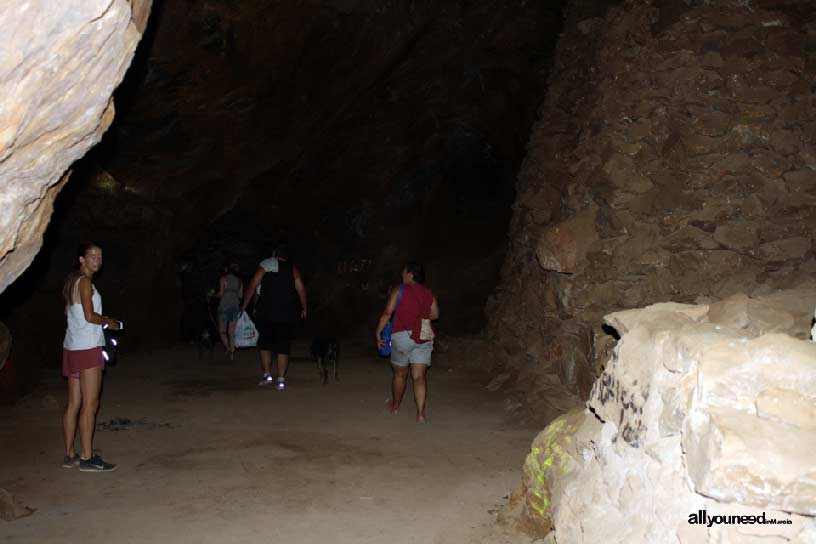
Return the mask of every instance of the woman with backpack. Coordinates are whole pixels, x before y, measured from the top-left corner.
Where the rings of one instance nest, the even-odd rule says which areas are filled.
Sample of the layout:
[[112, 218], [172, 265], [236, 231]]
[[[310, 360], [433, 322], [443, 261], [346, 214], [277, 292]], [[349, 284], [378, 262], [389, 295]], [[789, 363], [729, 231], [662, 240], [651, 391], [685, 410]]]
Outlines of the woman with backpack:
[[409, 369], [412, 378], [417, 422], [426, 423], [425, 406], [427, 394], [426, 373], [431, 361], [434, 333], [430, 322], [439, 318], [439, 307], [431, 289], [425, 286], [425, 274], [423, 265], [417, 262], [409, 262], [402, 271], [402, 284], [391, 292], [384, 311], [380, 318], [375, 334], [378, 348], [382, 348], [385, 342], [381, 336], [383, 330], [393, 317], [391, 340], [391, 364], [392, 370], [391, 395], [386, 404], [392, 414], [397, 415], [406, 388]]

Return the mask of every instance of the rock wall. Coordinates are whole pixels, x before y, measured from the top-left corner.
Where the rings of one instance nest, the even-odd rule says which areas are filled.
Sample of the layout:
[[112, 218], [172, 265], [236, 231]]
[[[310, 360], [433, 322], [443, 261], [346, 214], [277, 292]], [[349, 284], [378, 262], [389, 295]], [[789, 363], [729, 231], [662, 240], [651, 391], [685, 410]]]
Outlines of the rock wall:
[[114, 111], [111, 95], [128, 68], [145, 25], [152, 0], [69, 0], [57, 3], [41, 0], [30, 0], [25, 2], [4, 2], [0, 7], [0, 29], [4, 38], [0, 44], [0, 95], [4, 96], [0, 116], [0, 202], [4, 208], [0, 220], [0, 293], [27, 268], [40, 248], [44, 231], [50, 219], [54, 201], [68, 177], [66, 170], [100, 139], [112, 122]]
[[[809, 327], [809, 317], [816, 302], [816, 290], [793, 290], [759, 298], [737, 296], [707, 306], [666, 303], [611, 314], [604, 320], [622, 335], [584, 407], [559, 417], [537, 437], [525, 464], [524, 507], [527, 518], [539, 529], [555, 528], [544, 542], [575, 543], [609, 542], [750, 543], [816, 543], [816, 469], [812, 456], [816, 443], [816, 343], [794, 338]], [[739, 523], [718, 523], [714, 516], [757, 516], [782, 523], [751, 523], [748, 517]]]
[[500, 348], [496, 358], [513, 366], [530, 402], [551, 418], [586, 398], [613, 339], [603, 331], [601, 317], [608, 312], [662, 301], [709, 302], [737, 293], [760, 294], [808, 282], [816, 269], [811, 234], [816, 223], [816, 128], [813, 81], [816, 72], [816, 6], [807, 1], [721, 1], [689, 2], [631, 0], [600, 9], [597, 3], [574, 0], [569, 9], [547, 95], [519, 179], [508, 254], [499, 288], [488, 306], [490, 336]]

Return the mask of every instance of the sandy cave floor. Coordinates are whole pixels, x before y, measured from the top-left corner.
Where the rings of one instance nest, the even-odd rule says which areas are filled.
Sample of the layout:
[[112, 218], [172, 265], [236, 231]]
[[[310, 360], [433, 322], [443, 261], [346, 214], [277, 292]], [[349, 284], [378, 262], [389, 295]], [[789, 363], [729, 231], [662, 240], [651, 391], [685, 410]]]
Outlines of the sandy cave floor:
[[507, 418], [500, 395], [488, 392], [459, 367], [436, 364], [429, 375], [428, 425], [415, 424], [412, 396], [405, 399], [402, 413], [393, 418], [384, 409], [390, 373], [386, 362], [370, 355], [342, 356], [340, 382], [321, 385], [304, 343], [295, 345], [285, 392], [257, 386], [258, 366], [255, 350], [241, 351], [231, 363], [218, 351], [199, 359], [194, 348], [184, 347], [151, 354], [127, 354], [107, 373], [94, 448], [107, 460], [120, 464], [116, 472], [103, 474], [60, 468], [62, 453], [60, 422], [65, 387], [56, 369], [48, 372], [40, 389], [4, 413], [0, 426], [0, 485], [37, 512], [12, 522], [0, 522], [0, 542], [173, 543], [277, 542], [298, 543], [522, 543], [531, 541], [496, 524], [496, 513], [520, 478], [520, 468], [536, 430], [520, 427]]

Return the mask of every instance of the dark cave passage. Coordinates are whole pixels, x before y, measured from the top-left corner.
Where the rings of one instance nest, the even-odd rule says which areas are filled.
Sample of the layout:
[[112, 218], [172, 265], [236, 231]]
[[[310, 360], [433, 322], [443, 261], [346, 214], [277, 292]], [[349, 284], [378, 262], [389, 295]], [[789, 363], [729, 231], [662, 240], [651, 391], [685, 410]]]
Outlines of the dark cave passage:
[[137, 350], [194, 339], [207, 319], [205, 294], [216, 285], [223, 262], [234, 259], [247, 279], [278, 241], [290, 244], [308, 287], [311, 313], [300, 334], [328, 331], [367, 338], [405, 261], [416, 258], [426, 264], [430, 281], [446, 311], [439, 325], [446, 334], [474, 333], [485, 328], [484, 304], [498, 282], [515, 194], [515, 181], [546, 81], [561, 21], [561, 3], [510, 5], [497, 1], [473, 3], [357, 2], [352, 8], [326, 3], [280, 3], [270, 10], [261, 0], [239, 4], [159, 2], [154, 5], [148, 29], [123, 84], [116, 92], [117, 117], [99, 145], [74, 166], [71, 182], [56, 202], [56, 211], [35, 264], [0, 298], [4, 319], [15, 332], [16, 388], [30, 381], [39, 366], [57, 364], [59, 352], [38, 340], [44, 335], [60, 336], [61, 318], [50, 312], [77, 242], [94, 239], [104, 247], [106, 267], [97, 282], [111, 311], [129, 318], [128, 345]]
[[[450, 544], [816, 541], [816, 490], [812, 458], [816, 396], [816, 244], [816, 4], [811, 0], [451, 0], [33, 0], [0, 5], [0, 25], [8, 39], [0, 55], [0, 402], [7, 416], [0, 425], [0, 470], [0, 517], [11, 520], [8, 541], [31, 542], [70, 532], [108, 543], [113, 532], [128, 541], [264, 542], [271, 534], [292, 542], [429, 542]], [[270, 260], [261, 286], [279, 306], [257, 312], [259, 349], [216, 351], [215, 312], [238, 317], [237, 280], [229, 277], [231, 308], [216, 308], [211, 296], [226, 264], [246, 283], [281, 244], [291, 249], [290, 262]], [[104, 295], [105, 318], [89, 281], [80, 282], [84, 305], [59, 299], [79, 241], [99, 243], [83, 257], [83, 272]], [[389, 290], [389, 313], [403, 300], [389, 359], [374, 355]], [[106, 456], [124, 469], [113, 478], [75, 477], [79, 471], [112, 471], [93, 446], [95, 431]], [[102, 352], [120, 319], [120, 365], [105, 364]], [[424, 263], [431, 292], [413, 281], [423, 272], [402, 270], [410, 259]], [[706, 511], [741, 519], [740, 527], [709, 522]], [[57, 421], [62, 410], [64, 457], [59, 465]], [[105, 403], [95, 406], [104, 368]], [[305, 283], [309, 309], [297, 315]], [[79, 449], [71, 426], [79, 418]]]

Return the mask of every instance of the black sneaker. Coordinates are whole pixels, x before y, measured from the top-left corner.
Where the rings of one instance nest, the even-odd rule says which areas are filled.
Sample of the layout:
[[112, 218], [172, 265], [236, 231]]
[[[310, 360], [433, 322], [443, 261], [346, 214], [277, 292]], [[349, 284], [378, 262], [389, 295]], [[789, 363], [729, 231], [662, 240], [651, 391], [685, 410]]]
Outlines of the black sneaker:
[[80, 464], [80, 455], [75, 453], [73, 456], [64, 456], [62, 467], [65, 468], [72, 468]]
[[79, 464], [79, 470], [85, 472], [108, 472], [116, 470], [117, 465], [108, 463], [102, 460], [98, 455], [94, 455], [91, 459], [86, 460], [84, 459], [80, 459]]

